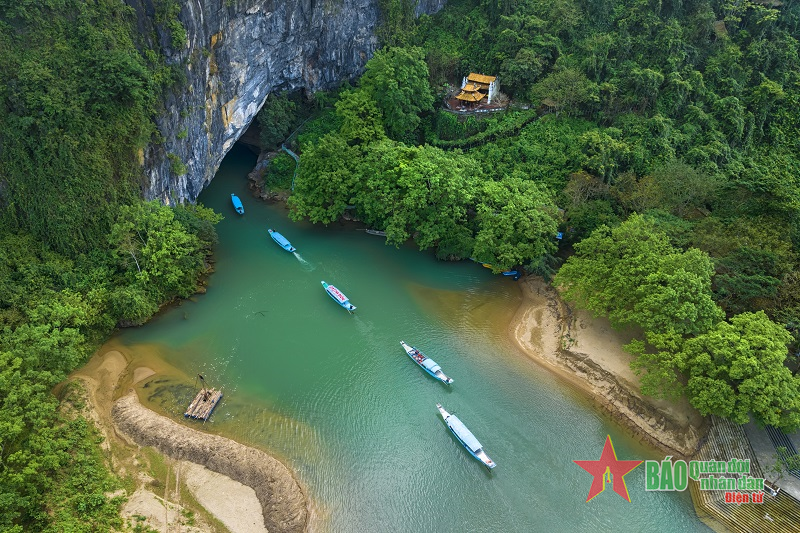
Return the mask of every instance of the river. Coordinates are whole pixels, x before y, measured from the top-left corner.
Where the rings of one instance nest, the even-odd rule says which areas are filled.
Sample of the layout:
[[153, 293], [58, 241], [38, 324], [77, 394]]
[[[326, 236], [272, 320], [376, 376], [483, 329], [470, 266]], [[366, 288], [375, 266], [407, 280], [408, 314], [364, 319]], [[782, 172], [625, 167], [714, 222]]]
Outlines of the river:
[[[158, 369], [158, 374], [139, 386], [143, 403], [179, 421], [201, 374], [208, 384], [223, 388], [225, 397], [203, 429], [266, 449], [293, 469], [313, 500], [313, 529], [325, 532], [369, 532], [688, 531], [711, 531], [697, 519], [688, 493], [644, 492], [644, 464], [625, 476], [631, 503], [609, 489], [586, 503], [592, 477], [572, 461], [599, 459], [606, 437], [610, 433], [618, 459], [660, 459], [664, 456], [632, 439], [626, 431], [595, 409], [587, 398], [519, 352], [508, 336], [508, 325], [521, 299], [516, 283], [469, 262], [438, 262], [430, 252], [420, 252], [411, 244], [397, 248], [349, 223], [320, 227], [289, 221], [285, 206], [257, 201], [247, 191], [246, 175], [256, 160], [249, 150], [236, 146], [199, 200], [226, 216], [218, 226], [220, 241], [216, 249], [216, 272], [209, 278], [208, 291], [164, 312], [144, 327], [124, 330], [114, 339], [137, 363]], [[469, 427], [498, 466], [489, 473], [451, 435], [435, 408], [439, 402]], [[449, 387], [433, 380], [407, 357], [398, 341], [411, 343], [436, 360], [455, 382]], [[322, 279], [339, 287], [359, 309], [352, 317], [323, 292]], [[297, 255], [284, 251], [268, 237], [267, 226], [279, 230], [297, 249]], [[244, 203], [245, 215], [234, 213], [229, 194], [236, 193]]]

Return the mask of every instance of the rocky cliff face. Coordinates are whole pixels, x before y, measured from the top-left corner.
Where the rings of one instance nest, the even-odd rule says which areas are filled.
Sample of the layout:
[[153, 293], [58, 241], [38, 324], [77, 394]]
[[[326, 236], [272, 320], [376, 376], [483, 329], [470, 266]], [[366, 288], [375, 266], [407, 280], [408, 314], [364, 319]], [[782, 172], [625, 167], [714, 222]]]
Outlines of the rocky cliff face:
[[[187, 80], [165, 100], [166, 113], [156, 121], [164, 141], [147, 147], [144, 156], [147, 180], [143, 187], [143, 195], [149, 199], [158, 198], [167, 203], [195, 200], [204, 187], [213, 177], [226, 153], [247, 128], [271, 91], [303, 88], [310, 91], [331, 88], [360, 74], [378, 45], [374, 32], [379, 17], [378, 0], [124, 0], [135, 10], [141, 34], [159, 40], [169, 63], [185, 73]], [[181, 6], [177, 18], [188, 33], [184, 46], [173, 48], [169, 22], [177, 16], [164, 16], [164, 5]], [[436, 12], [444, 6], [445, 0], [420, 0], [416, 14]]]

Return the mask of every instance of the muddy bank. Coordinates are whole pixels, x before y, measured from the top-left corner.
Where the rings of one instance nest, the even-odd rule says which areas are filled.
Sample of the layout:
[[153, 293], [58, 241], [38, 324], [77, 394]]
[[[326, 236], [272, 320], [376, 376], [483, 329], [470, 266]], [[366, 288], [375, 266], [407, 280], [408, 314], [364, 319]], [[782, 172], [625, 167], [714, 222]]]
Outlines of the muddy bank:
[[520, 281], [523, 299], [509, 329], [513, 339], [528, 356], [549, 368], [586, 392], [614, 418], [632, 430], [642, 439], [674, 456], [689, 457], [696, 452], [706, 431], [707, 422], [684, 398], [675, 403], [643, 396], [639, 391], [639, 380], [629, 366], [631, 356], [621, 349], [632, 338], [633, 332], [620, 332], [612, 329], [606, 320], [593, 318], [586, 312], [574, 312], [562, 301], [557, 292], [540, 279], [529, 276]]
[[185, 427], [151, 411], [140, 404], [133, 391], [114, 402], [111, 415], [118, 430], [138, 445], [152, 447], [170, 458], [190, 461], [226, 476], [253, 489], [261, 505], [265, 526], [271, 532], [300, 532], [306, 530], [309, 517], [305, 494], [287, 467], [266, 453], [243, 445], [226, 438], [204, 433]]

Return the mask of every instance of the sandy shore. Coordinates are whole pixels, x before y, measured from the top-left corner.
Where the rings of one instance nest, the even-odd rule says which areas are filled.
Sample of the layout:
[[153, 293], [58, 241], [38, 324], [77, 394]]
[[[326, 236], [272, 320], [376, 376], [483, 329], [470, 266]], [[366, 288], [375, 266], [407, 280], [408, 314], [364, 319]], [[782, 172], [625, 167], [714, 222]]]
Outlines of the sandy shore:
[[606, 319], [594, 319], [589, 313], [581, 311], [574, 312], [562, 301], [557, 292], [540, 279], [530, 276], [520, 280], [523, 300], [510, 326], [509, 333], [524, 353], [566, 379], [592, 397], [616, 419], [631, 429], [641, 438], [672, 455], [686, 457], [690, 456], [698, 449], [706, 424], [704, 418], [684, 399], [676, 403], [643, 396], [639, 391], [639, 379], [629, 367], [631, 356], [622, 350], [622, 346], [631, 340], [635, 332], [614, 330]]
[[[299, 532], [308, 530], [309, 508], [305, 492], [287, 467], [266, 453], [222, 437], [201, 432], [177, 423], [142, 406], [131, 386], [155, 373], [152, 369], [141, 367], [130, 369], [126, 357], [117, 350], [97, 355], [72, 377], [83, 383], [91, 406], [86, 414], [94, 419], [106, 438], [103, 445], [110, 453], [112, 468], [118, 475], [135, 481], [136, 489], [130, 494], [122, 513], [131, 525], [142, 525], [161, 531], [180, 531], [185, 533], [227, 531], [235, 533]], [[157, 450], [158, 454], [147, 453], [148, 448]], [[118, 399], [121, 390], [126, 393]]]

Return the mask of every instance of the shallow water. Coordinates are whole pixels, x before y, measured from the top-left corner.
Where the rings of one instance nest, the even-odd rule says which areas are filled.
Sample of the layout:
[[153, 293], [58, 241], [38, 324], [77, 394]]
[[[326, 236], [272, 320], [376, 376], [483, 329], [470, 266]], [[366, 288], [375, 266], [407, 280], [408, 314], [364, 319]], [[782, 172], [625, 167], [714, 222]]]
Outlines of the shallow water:
[[[226, 216], [219, 228], [216, 271], [209, 279], [208, 292], [165, 312], [145, 327], [123, 331], [112, 341], [140, 364], [156, 367], [160, 373], [143, 383], [140, 396], [152, 407], [180, 420], [201, 374], [210, 385], [224, 388], [225, 398], [203, 428], [269, 450], [295, 470], [314, 501], [314, 530], [335, 532], [558, 531], [710, 531], [696, 517], [688, 493], [645, 493], [643, 464], [625, 477], [632, 502], [628, 502], [609, 489], [586, 503], [592, 477], [571, 461], [599, 458], [607, 434], [611, 435], [619, 459], [660, 459], [664, 456], [630, 438], [624, 430], [595, 410], [583, 396], [521, 354], [508, 339], [508, 325], [521, 298], [515, 283], [470, 262], [444, 263], [410, 245], [397, 249], [351, 224], [318, 227], [290, 222], [285, 207], [256, 201], [246, 189], [246, 175], [256, 159], [247, 150], [235, 147], [200, 200]], [[499, 466], [489, 473], [452, 436], [437, 413], [436, 403], [459, 415]], [[434, 358], [454, 381], [451, 387], [439, 383], [413, 363], [398, 344], [402, 339]], [[322, 279], [337, 286], [359, 309], [352, 317], [322, 291]], [[278, 230], [298, 249], [288, 254], [269, 238], [267, 226]], [[236, 215], [229, 199], [233, 191], [244, 201], [245, 215]]]

